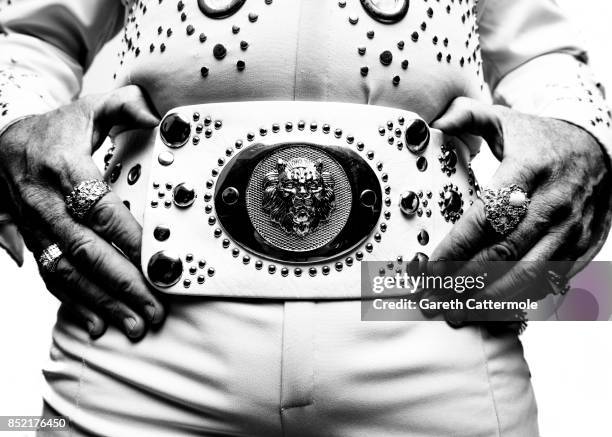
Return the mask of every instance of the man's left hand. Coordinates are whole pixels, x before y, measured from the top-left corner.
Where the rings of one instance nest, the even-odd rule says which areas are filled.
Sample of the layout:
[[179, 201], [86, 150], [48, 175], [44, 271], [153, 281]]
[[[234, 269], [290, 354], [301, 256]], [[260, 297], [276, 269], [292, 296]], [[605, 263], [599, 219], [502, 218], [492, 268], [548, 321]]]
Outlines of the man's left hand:
[[[432, 254], [431, 260], [441, 260], [483, 263], [494, 261], [518, 261], [511, 270], [485, 289], [483, 297], [496, 299], [516, 295], [533, 283], [542, 279], [543, 267], [547, 261], [574, 261], [580, 259], [581, 263], [590, 261], [602, 246], [609, 231], [611, 218], [611, 182], [608, 156], [596, 139], [583, 129], [567, 122], [524, 114], [504, 107], [484, 104], [471, 99], [461, 97], [456, 99], [447, 111], [431, 126], [452, 135], [471, 134], [483, 137], [501, 163], [488, 187], [494, 190], [516, 184], [524, 190], [531, 200], [527, 213], [515, 229], [503, 237], [497, 234], [487, 221], [484, 204], [480, 199], [474, 203]], [[570, 275], [581, 267], [575, 264], [571, 272], [562, 272]]]

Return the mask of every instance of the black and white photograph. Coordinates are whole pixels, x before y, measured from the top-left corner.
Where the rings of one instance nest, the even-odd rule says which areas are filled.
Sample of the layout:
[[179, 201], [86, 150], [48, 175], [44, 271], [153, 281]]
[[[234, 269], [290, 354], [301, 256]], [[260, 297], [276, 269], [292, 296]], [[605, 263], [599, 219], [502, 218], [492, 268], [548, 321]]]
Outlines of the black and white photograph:
[[597, 0], [0, 0], [0, 436], [213, 437], [606, 437], [612, 435], [612, 256], [612, 110], [605, 91], [612, 88], [612, 3]]

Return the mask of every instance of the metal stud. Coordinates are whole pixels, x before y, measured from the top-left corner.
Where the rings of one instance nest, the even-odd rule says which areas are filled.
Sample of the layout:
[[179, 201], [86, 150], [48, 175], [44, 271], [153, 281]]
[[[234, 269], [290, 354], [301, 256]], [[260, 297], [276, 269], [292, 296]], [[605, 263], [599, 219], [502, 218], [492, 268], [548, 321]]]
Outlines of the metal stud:
[[410, 191], [403, 193], [400, 197], [399, 205], [401, 212], [408, 216], [413, 216], [417, 212], [420, 203], [419, 198], [414, 191]]
[[194, 203], [196, 197], [194, 189], [189, 185], [185, 183], [180, 183], [174, 188], [173, 193], [173, 201], [176, 206], [182, 208], [186, 208], [190, 206]]
[[161, 123], [160, 128], [160, 135], [163, 141], [168, 147], [177, 148], [182, 147], [188, 140], [191, 133], [191, 126], [189, 122], [184, 119], [177, 113], [173, 113], [166, 116]]
[[150, 258], [147, 267], [147, 271], [149, 278], [154, 285], [165, 288], [175, 285], [180, 279], [183, 273], [183, 264], [179, 256], [173, 252], [165, 251], [159, 251]]

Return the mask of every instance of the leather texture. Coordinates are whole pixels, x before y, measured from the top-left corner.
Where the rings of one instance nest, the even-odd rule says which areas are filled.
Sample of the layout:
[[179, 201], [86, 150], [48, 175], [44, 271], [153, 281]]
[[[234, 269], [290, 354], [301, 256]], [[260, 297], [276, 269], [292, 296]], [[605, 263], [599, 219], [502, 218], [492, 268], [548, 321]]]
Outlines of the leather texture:
[[[116, 154], [107, 172], [114, 191], [130, 204], [133, 213], [143, 224], [142, 265], [145, 275], [150, 258], [161, 250], [179, 255], [183, 265], [183, 275], [176, 285], [158, 290], [175, 294], [295, 299], [300, 298], [360, 298], [360, 268], [355, 252], [362, 251], [364, 261], [393, 261], [400, 257], [409, 261], [418, 251], [429, 255], [453, 225], [443, 217], [439, 203], [445, 186], [453, 184], [461, 194], [466, 208], [475, 197], [474, 185], [468, 181], [470, 147], [457, 138], [452, 138], [432, 129], [430, 143], [421, 155], [408, 152], [404, 139], [405, 128], [411, 121], [420, 118], [417, 114], [396, 109], [365, 105], [315, 102], [242, 102], [222, 104], [209, 104], [175, 108], [168, 112], [179, 114], [192, 124], [192, 134], [185, 146], [173, 149], [164, 144], [157, 132], [125, 133], [116, 138]], [[230, 237], [216, 219], [212, 225], [208, 219], [216, 217], [215, 210], [205, 213], [205, 206], [214, 204], [206, 198], [214, 193], [215, 188], [206, 188], [207, 181], [217, 182], [211, 173], [229, 166], [257, 142], [269, 147], [281, 143], [308, 143], [345, 148], [357, 151], [377, 175], [384, 192], [383, 211], [375, 228], [363, 242], [349, 252], [327, 260], [297, 265], [269, 260], [252, 252]], [[190, 208], [178, 208], [172, 202], [172, 188], [183, 182], [195, 188], [196, 200]], [[420, 201], [422, 215], [405, 216], [399, 208], [400, 195], [408, 191], [424, 193]], [[454, 145], [458, 160], [453, 175], [442, 172], [441, 145]], [[129, 170], [140, 164], [143, 170], [139, 180], [133, 186], [128, 183]], [[195, 133], [196, 126], [209, 116], [211, 137]], [[154, 239], [154, 229], [159, 226], [170, 229], [170, 236], [165, 242]], [[170, 152], [175, 157], [172, 165], [160, 165], [159, 155]], [[419, 242], [418, 233], [427, 231], [430, 240], [424, 245]], [[419, 171], [417, 163], [427, 161], [426, 171]], [[288, 121], [294, 126], [290, 133], [284, 127]], [[318, 270], [313, 278], [308, 272], [312, 266]], [[200, 115], [199, 123], [192, 121], [194, 112]], [[203, 285], [195, 279], [201, 275], [206, 276]], [[321, 273], [325, 265], [331, 269], [328, 275]], [[197, 266], [200, 260], [207, 261], [204, 269]], [[305, 122], [304, 130], [297, 128], [301, 119]], [[242, 141], [242, 149], [235, 149], [236, 141]], [[302, 276], [296, 277], [295, 268], [301, 268]], [[279, 132], [273, 133], [273, 124], [279, 124]], [[243, 263], [243, 255], [251, 257], [248, 264]], [[192, 144], [194, 135], [200, 137], [197, 145]], [[280, 273], [285, 266], [289, 272], [286, 277]], [[323, 124], [329, 124], [329, 133], [324, 133]], [[358, 151], [357, 143], [364, 143], [363, 151]], [[334, 132], [339, 128], [343, 132], [339, 138]], [[471, 144], [471, 150], [477, 150], [478, 142]], [[269, 265], [274, 265], [275, 273], [269, 273]], [[352, 265], [346, 261], [347, 256], [354, 258]], [[352, 144], [347, 143], [347, 136], [354, 137]], [[262, 127], [268, 130], [264, 136], [259, 132]], [[231, 243], [225, 247], [222, 241], [227, 238]], [[310, 125], [314, 122], [318, 128], [313, 132]], [[256, 261], [262, 261], [261, 269], [256, 268]], [[383, 182], [382, 174], [388, 174], [387, 182]], [[223, 127], [216, 129], [213, 125], [220, 122]], [[366, 248], [368, 242], [373, 248], [370, 253]], [[208, 275], [210, 267], [214, 269], [214, 275]], [[249, 132], [255, 135], [249, 142]], [[335, 268], [339, 261], [341, 272]], [[217, 228], [223, 235], [214, 234]], [[404, 143], [400, 151], [397, 143]], [[172, 204], [165, 208], [165, 200]]]

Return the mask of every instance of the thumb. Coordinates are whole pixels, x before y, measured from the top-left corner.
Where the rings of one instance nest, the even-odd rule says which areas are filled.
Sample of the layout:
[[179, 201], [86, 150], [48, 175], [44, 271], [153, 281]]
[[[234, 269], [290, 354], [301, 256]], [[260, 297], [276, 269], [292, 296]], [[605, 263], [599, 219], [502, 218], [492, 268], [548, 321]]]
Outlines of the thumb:
[[464, 97], [458, 97], [451, 104], [445, 113], [432, 123], [432, 127], [440, 130], [450, 135], [458, 136], [469, 134], [481, 137], [485, 140], [497, 158], [501, 159], [503, 152], [503, 129], [501, 119], [500, 108], [496, 106], [483, 103], [476, 100]]
[[159, 118], [154, 112], [140, 87], [134, 85], [130, 85], [113, 91], [106, 95], [95, 105], [93, 113], [94, 120], [94, 137], [93, 139], [94, 151], [98, 148], [107, 136], [112, 128], [121, 126], [122, 130], [151, 128], [159, 125]]

